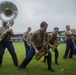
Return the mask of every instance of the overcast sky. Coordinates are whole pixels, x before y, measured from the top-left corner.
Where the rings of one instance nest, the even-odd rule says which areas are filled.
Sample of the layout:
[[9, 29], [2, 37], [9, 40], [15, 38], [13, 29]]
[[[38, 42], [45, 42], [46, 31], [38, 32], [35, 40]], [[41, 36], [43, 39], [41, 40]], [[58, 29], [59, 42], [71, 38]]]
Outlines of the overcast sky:
[[[22, 32], [22, 33], [28, 29], [26, 28], [30, 26], [32, 29], [32, 31], [34, 31], [38, 29], [39, 29], [40, 24], [42, 21], [46, 21], [48, 23], [48, 27], [47, 31], [52, 31], [54, 27], [59, 27], [60, 30], [65, 30], [65, 27], [68, 23], [71, 27], [72, 28], [76, 28], [76, 0], [7, 0], [12, 2], [17, 6], [18, 10], [18, 15], [16, 19], [14, 20], [15, 22], [14, 26], [12, 27], [15, 33], [16, 32]], [[6, 0], [0, 0], [0, 3], [4, 1]], [[0, 22], [0, 27], [1, 25], [1, 20]]]

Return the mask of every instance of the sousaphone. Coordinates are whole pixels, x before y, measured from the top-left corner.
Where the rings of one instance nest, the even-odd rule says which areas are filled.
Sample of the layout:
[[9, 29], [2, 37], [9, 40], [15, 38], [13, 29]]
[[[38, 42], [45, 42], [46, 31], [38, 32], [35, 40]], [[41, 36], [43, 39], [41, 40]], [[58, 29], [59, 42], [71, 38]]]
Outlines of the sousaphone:
[[3, 40], [5, 37], [7, 32], [11, 27], [14, 23], [14, 19], [16, 18], [18, 14], [18, 10], [15, 4], [9, 1], [2, 1], [4, 2], [0, 3], [0, 19], [2, 22], [6, 22], [10, 24], [8, 24], [9, 28], [9, 29], [6, 30], [6, 29], [2, 31], [2, 34], [0, 34], [0, 41], [4, 41]]
[[4, 22], [10, 22], [15, 21], [13, 20], [17, 17], [18, 13], [18, 10], [15, 4], [9, 1], [2, 1], [4, 2], [0, 3], [0, 20], [2, 20]]

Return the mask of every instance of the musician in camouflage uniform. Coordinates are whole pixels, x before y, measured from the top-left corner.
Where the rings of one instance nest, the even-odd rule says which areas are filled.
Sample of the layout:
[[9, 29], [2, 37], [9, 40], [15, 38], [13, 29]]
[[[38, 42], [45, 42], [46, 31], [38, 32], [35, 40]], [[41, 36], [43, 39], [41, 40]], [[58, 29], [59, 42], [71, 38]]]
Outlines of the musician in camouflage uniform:
[[[53, 36], [54, 36], [52, 40], [50, 42], [48, 48], [49, 46], [49, 51], [51, 47], [51, 50], [54, 46], [54, 44], [57, 38], [59, 38], [58, 32], [59, 28], [57, 27], [55, 27], [54, 30], [55, 31], [51, 34], [49, 34], [49, 38], [51, 38], [53, 34]], [[59, 65], [58, 61], [59, 53], [57, 47], [54, 49], [55, 55], [55, 64], [58, 65]], [[43, 62], [47, 61], [46, 60], [46, 53], [45, 53]], [[59, 41], [58, 39], [58, 43], [59, 45]]]
[[[48, 33], [46, 32], [48, 25], [47, 23], [43, 21], [42, 23], [40, 24], [40, 29], [34, 32], [31, 39], [31, 47], [25, 59], [23, 61], [21, 64], [17, 69], [19, 70], [26, 67], [32, 59], [35, 54], [39, 54], [39, 51], [43, 47], [43, 41], [47, 42], [48, 41]], [[54, 70], [52, 69], [52, 66], [51, 66], [51, 54], [50, 51], [47, 49], [48, 52], [48, 56], [47, 57], [48, 70], [54, 72]], [[48, 48], [48, 47], [47, 47]]]
[[10, 30], [7, 22], [3, 22], [2, 26], [3, 25], [4, 26], [0, 27], [0, 35], [4, 32], [2, 31], [7, 31], [5, 37], [1, 40], [0, 41], [0, 65], [1, 67], [3, 55], [6, 48], [7, 48], [11, 55], [15, 66], [17, 67], [18, 65], [18, 61], [15, 51], [13, 44], [11, 40], [11, 36], [15, 35], [14, 34], [13, 30], [11, 28]]
[[[66, 57], [73, 58], [74, 46], [73, 37], [72, 39], [73, 35], [73, 32], [71, 32], [70, 25], [67, 25], [66, 28], [65, 32], [66, 40], [66, 48], [63, 58], [66, 59], [68, 58]], [[70, 50], [70, 54], [69, 52]], [[69, 57], [68, 55], [69, 53]]]
[[26, 52], [26, 56], [28, 52], [29, 51], [30, 45], [29, 43], [31, 39], [31, 36], [29, 32], [31, 31], [31, 27], [28, 27], [28, 30], [25, 32], [24, 33], [22, 39], [23, 39]]

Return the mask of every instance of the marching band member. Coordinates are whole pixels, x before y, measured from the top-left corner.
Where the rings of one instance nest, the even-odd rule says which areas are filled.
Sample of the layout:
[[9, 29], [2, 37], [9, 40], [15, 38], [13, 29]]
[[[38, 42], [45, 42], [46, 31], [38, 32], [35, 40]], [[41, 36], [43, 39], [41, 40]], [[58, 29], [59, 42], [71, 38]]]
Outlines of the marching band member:
[[74, 45], [73, 40], [72, 38], [73, 34], [70, 29], [70, 26], [68, 25], [67, 24], [65, 32], [66, 38], [66, 48], [63, 58], [66, 59], [67, 59], [67, 57], [70, 49], [70, 51], [69, 58], [73, 58]]
[[2, 63], [2, 60], [5, 48], [7, 48], [11, 55], [15, 66], [17, 67], [18, 65], [18, 60], [16, 55], [15, 50], [13, 46], [13, 44], [11, 40], [11, 36], [15, 35], [14, 34], [12, 29], [9, 29], [9, 26], [7, 25], [8, 23], [7, 22], [3, 22], [3, 26], [1, 27], [0, 28], [0, 35], [4, 32], [2, 31], [8, 30], [6, 34], [7, 34], [5, 39], [0, 42], [0, 67]]
[[24, 33], [22, 38], [24, 42], [26, 52], [26, 56], [28, 52], [30, 47], [29, 42], [31, 40], [30, 37], [31, 37], [29, 32], [31, 31], [31, 27], [28, 27], [28, 30], [25, 32]]
[[[48, 33], [46, 32], [48, 25], [47, 23], [43, 21], [40, 25], [40, 29], [34, 32], [31, 39], [31, 47], [26, 57], [21, 64], [17, 69], [20, 70], [21, 68], [25, 68], [29, 63], [32, 59], [35, 53], [38, 54], [39, 54], [39, 50], [43, 47], [43, 41], [45, 41], [45, 43], [48, 39]], [[48, 70], [52, 71], [53, 72], [55, 71], [52, 69], [51, 62], [51, 54], [49, 50], [48, 51], [47, 62], [48, 66]]]
[[[57, 38], [59, 38], [58, 33], [59, 28], [57, 27], [55, 27], [54, 30], [54, 32], [50, 35], [49, 36], [50, 39], [53, 34], [54, 38], [53, 38], [51, 42], [50, 40], [49, 47], [49, 51], [51, 47], [51, 50], [54, 46], [54, 44]], [[57, 47], [54, 49], [55, 55], [55, 64], [58, 65], [60, 65], [58, 63], [58, 59], [59, 53]], [[44, 56], [44, 61], [43, 59], [44, 63], [46, 60], [46, 56]], [[59, 39], [58, 42], [59, 44]], [[46, 55], [46, 54], [45, 53], [45, 55]]]
[[72, 29], [73, 34], [73, 38], [74, 46], [74, 55], [76, 55], [76, 29]]

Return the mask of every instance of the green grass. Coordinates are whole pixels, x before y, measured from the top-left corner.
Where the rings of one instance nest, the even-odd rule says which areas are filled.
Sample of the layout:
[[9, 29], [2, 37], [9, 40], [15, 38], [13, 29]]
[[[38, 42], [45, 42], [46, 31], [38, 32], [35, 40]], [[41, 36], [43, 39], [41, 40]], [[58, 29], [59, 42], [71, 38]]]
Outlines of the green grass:
[[[60, 65], [59, 66], [55, 65], [54, 61], [55, 63], [54, 58], [54, 52], [52, 52], [52, 65], [56, 72], [53, 73], [47, 70], [47, 63], [46, 62], [44, 63], [42, 62], [43, 58], [42, 58], [38, 61], [34, 59], [36, 58], [33, 58], [33, 59], [25, 69], [17, 70], [17, 69], [14, 65], [10, 54], [9, 53], [7, 49], [5, 50], [5, 54], [4, 54], [2, 66], [0, 68], [0, 75], [76, 75], [76, 57], [75, 55], [73, 59], [66, 59], [68, 60], [64, 59], [63, 58], [63, 57], [65, 49], [65, 44], [61, 44], [58, 46], [59, 52], [59, 63]], [[14, 43], [15, 50], [17, 54], [19, 62], [20, 65], [25, 56], [25, 52], [24, 45], [23, 43]], [[63, 71], [61, 70], [63, 67], [64, 70]]]

